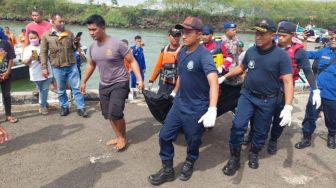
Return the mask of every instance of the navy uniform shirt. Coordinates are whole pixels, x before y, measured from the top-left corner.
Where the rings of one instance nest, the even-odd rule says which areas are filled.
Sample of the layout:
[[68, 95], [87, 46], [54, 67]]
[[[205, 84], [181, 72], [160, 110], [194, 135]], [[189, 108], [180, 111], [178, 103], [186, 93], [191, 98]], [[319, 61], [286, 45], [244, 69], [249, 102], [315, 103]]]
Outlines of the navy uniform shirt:
[[262, 51], [258, 47], [254, 46], [248, 49], [242, 63], [247, 69], [246, 79], [244, 85], [245, 88], [253, 92], [263, 95], [272, 95], [278, 93], [281, 85], [279, 78], [282, 75], [291, 74], [291, 62], [289, 57], [285, 51], [278, 46], [274, 46], [270, 49], [266, 51]]
[[190, 53], [187, 53], [187, 49], [188, 48], [184, 47], [180, 50], [177, 61], [178, 65], [180, 82], [179, 83], [179, 87], [174, 103], [179, 106], [180, 110], [185, 113], [190, 114], [198, 114], [202, 112], [206, 111], [209, 105], [209, 95], [210, 87], [208, 82], [207, 75], [212, 72], [217, 73], [217, 70], [214, 63], [212, 56], [204, 47], [200, 45], [197, 49]]

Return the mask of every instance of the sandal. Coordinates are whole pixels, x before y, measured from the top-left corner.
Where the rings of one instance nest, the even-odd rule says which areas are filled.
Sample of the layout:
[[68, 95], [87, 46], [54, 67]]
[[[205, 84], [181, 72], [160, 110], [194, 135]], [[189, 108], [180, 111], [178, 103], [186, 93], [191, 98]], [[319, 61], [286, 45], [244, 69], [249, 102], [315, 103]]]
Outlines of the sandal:
[[10, 116], [9, 115], [6, 119], [6, 121], [10, 122], [11, 123], [17, 123], [19, 121], [16, 117]]

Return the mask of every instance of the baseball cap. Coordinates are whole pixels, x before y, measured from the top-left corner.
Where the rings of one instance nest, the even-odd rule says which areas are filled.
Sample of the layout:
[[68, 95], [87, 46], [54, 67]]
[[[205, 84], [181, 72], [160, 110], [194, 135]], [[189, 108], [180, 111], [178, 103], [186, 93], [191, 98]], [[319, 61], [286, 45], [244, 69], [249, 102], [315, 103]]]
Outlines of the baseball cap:
[[213, 28], [209, 25], [204, 25], [202, 29], [202, 33], [205, 35], [213, 34], [214, 33]]
[[184, 23], [178, 24], [175, 26], [175, 29], [184, 29], [184, 28], [186, 29], [197, 30], [201, 31], [203, 26], [203, 25], [202, 21], [199, 18], [195, 17], [189, 16], [182, 22]]
[[296, 31], [296, 25], [294, 23], [286, 21], [282, 21], [284, 22], [280, 22], [280, 24], [279, 24], [277, 32], [279, 33], [294, 34]]
[[256, 30], [262, 32], [276, 32], [276, 25], [274, 21], [270, 19], [263, 19], [261, 20], [256, 22], [255, 26], [251, 29], [254, 30]]
[[224, 25], [224, 30], [231, 28], [236, 28], [237, 26], [235, 23], [231, 22], [225, 22]]
[[174, 36], [176, 36], [181, 35], [181, 31], [177, 29], [173, 28], [172, 28], [168, 30], [169, 35]]

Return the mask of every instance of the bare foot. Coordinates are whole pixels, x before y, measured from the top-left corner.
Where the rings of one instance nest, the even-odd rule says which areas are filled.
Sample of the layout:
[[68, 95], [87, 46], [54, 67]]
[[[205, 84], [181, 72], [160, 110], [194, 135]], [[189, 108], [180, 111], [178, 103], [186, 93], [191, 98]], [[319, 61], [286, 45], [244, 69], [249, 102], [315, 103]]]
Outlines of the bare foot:
[[118, 143], [118, 139], [116, 137], [115, 139], [111, 139], [108, 141], [106, 143], [107, 146], [114, 145], [116, 145]]
[[118, 141], [115, 147], [114, 148], [118, 150], [116, 151], [124, 151], [127, 147], [128, 144], [126, 139], [120, 139], [122, 138], [118, 139]]

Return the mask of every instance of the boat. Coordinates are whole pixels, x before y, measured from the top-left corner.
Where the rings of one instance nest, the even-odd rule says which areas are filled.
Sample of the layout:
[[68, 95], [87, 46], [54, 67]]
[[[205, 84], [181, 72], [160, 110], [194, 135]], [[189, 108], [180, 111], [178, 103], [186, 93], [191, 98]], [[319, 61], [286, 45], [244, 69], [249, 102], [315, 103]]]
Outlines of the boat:
[[17, 57], [13, 60], [13, 64], [11, 74], [11, 80], [17, 80], [24, 79], [28, 79], [30, 75], [29, 74], [29, 66], [22, 64], [22, 58], [23, 50], [21, 46], [22, 45], [16, 45], [14, 48], [16, 56]]
[[[14, 49], [15, 51], [16, 57], [13, 61], [13, 64], [11, 74], [11, 80], [29, 79], [29, 66], [26, 65], [22, 63], [23, 53], [23, 49], [21, 45], [16, 45]], [[86, 46], [82, 46], [81, 48], [85, 55], [86, 55], [88, 49]]]
[[308, 25], [304, 28], [298, 25], [297, 24], [296, 34], [298, 39], [302, 40], [304, 39], [303, 34], [303, 33], [305, 30], [312, 31], [313, 35], [309, 36], [307, 39], [308, 42], [317, 43], [318, 43], [322, 40], [321, 39], [326, 37], [327, 35], [328, 37], [328, 30], [321, 28], [319, 28], [314, 25]]

